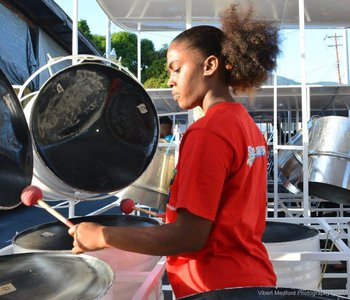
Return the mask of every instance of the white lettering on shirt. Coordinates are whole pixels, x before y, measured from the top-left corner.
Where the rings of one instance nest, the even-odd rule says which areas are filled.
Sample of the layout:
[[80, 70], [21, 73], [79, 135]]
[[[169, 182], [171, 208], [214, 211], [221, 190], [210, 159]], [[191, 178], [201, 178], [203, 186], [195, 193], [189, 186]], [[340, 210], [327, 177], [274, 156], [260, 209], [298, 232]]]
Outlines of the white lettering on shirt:
[[250, 168], [253, 164], [256, 158], [262, 157], [266, 155], [266, 150], [265, 146], [259, 146], [255, 147], [251, 146], [248, 146], [248, 156], [247, 163]]
[[176, 207], [169, 204], [167, 204], [167, 208], [172, 211], [176, 211]]

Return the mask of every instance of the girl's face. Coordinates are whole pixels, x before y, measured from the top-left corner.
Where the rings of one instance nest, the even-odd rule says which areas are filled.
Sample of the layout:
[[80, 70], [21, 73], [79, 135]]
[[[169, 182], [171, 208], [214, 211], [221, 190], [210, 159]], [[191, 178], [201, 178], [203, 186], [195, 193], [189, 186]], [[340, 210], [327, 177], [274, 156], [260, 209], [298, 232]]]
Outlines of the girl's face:
[[203, 55], [198, 50], [189, 48], [185, 42], [173, 42], [170, 46], [167, 53], [167, 67], [170, 73], [170, 77], [167, 84], [172, 88], [172, 93], [174, 100], [178, 102], [179, 107], [183, 109], [191, 109], [197, 106], [201, 106], [206, 92], [206, 88], [203, 63], [204, 59]]

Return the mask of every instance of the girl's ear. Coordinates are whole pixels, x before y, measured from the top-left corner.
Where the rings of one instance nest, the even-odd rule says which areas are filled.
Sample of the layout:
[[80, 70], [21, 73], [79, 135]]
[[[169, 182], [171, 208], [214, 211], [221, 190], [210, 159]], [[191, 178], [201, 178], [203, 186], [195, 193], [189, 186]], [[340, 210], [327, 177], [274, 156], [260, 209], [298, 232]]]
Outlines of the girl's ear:
[[213, 75], [218, 69], [219, 61], [217, 57], [213, 55], [211, 55], [205, 60], [204, 65], [204, 75]]

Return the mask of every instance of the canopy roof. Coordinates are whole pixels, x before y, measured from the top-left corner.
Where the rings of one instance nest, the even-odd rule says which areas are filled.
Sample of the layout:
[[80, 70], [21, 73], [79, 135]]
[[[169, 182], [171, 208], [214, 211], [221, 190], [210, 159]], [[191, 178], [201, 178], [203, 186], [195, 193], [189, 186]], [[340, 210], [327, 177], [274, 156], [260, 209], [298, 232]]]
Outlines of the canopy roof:
[[[299, 0], [293, 0], [175, 0], [97, 0], [104, 11], [114, 23], [126, 30], [133, 31], [183, 31], [186, 27], [186, 21], [191, 20], [193, 26], [204, 24], [219, 25], [220, 13], [234, 1], [244, 6], [253, 5], [256, 19], [269, 20], [275, 22], [281, 28], [299, 28]], [[350, 23], [350, 5], [349, 0], [304, 0], [305, 22], [305, 28], [348, 28]], [[330, 114], [348, 116], [350, 109], [350, 86], [335, 85], [327, 86], [318, 85], [310, 86], [310, 110], [311, 114], [329, 115]], [[273, 119], [273, 100], [274, 88], [270, 86], [265, 86], [256, 93], [253, 101], [249, 100], [248, 96], [235, 97], [236, 101], [242, 102], [254, 118], [264, 120]], [[290, 86], [284, 86], [278, 85], [278, 116], [283, 119], [290, 112], [301, 111], [302, 94], [300, 85]], [[159, 113], [179, 112], [181, 111], [172, 97], [170, 89], [150, 89], [148, 91]]]
[[[193, 26], [204, 24], [219, 25], [220, 13], [232, 3], [232, 0], [127, 0], [97, 0], [101, 7], [113, 22], [125, 30], [134, 31], [138, 30], [145, 31], [181, 31], [185, 29], [186, 25], [186, 10], [191, 17]], [[321, 28], [348, 27], [350, 23], [350, 6], [348, 0], [305, 0], [305, 26], [308, 28]], [[235, 0], [245, 6], [252, 4], [256, 13], [256, 18], [261, 19], [274, 21], [282, 28], [299, 28], [299, 15], [298, 0]]]
[[[310, 92], [310, 107], [311, 115], [318, 115], [322, 116], [331, 115], [348, 116], [350, 109], [350, 86], [314, 86], [309, 86]], [[271, 86], [264, 86], [250, 99], [247, 95], [240, 96], [236, 96], [235, 100], [243, 104], [256, 121], [271, 121], [273, 117], [273, 96], [274, 88]], [[302, 102], [301, 86], [278, 86], [278, 115], [280, 119], [287, 119], [288, 112], [292, 112], [293, 118], [297, 116], [296, 112], [301, 112]], [[173, 99], [171, 93], [171, 89], [147, 89], [159, 113], [181, 112], [181, 110]]]

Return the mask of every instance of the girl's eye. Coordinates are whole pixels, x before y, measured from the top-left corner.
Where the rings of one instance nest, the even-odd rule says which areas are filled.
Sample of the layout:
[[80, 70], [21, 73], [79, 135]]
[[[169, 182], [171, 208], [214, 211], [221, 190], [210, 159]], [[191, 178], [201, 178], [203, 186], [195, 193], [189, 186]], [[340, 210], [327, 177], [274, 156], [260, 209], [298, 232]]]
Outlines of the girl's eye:
[[174, 73], [179, 73], [181, 68], [176, 68], [178, 69], [168, 70], [167, 69], [168, 76], [172, 76], [170, 75]]

